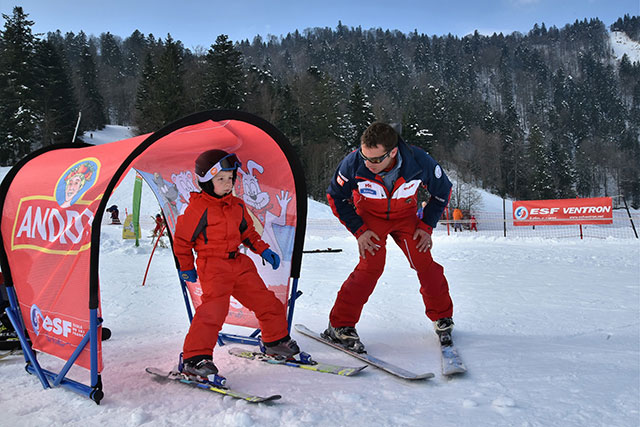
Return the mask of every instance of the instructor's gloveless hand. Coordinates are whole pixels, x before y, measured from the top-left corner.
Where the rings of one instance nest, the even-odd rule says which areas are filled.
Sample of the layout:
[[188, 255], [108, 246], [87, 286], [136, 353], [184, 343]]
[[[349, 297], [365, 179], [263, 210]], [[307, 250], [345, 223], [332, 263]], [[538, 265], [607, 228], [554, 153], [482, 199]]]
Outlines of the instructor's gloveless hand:
[[357, 239], [358, 243], [360, 257], [366, 258], [366, 252], [369, 252], [372, 256], [381, 246], [373, 241], [375, 240], [380, 241], [379, 236], [374, 232], [370, 230], [367, 230], [360, 235]]

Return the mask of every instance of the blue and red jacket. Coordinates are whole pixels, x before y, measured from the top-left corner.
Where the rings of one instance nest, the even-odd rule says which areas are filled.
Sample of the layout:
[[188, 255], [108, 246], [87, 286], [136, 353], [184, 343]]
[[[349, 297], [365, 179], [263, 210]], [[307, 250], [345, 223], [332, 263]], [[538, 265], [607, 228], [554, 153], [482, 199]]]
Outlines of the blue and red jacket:
[[384, 220], [395, 220], [416, 215], [417, 201], [417, 191], [420, 185], [426, 188], [431, 196], [425, 208], [419, 227], [430, 233], [437, 223], [449, 201], [452, 184], [438, 163], [422, 149], [399, 140], [398, 147], [402, 161], [398, 177], [391, 192], [387, 190], [381, 177], [366, 168], [364, 161], [356, 150], [347, 155], [340, 163], [329, 185], [327, 197], [333, 212], [356, 238], [368, 229], [360, 214], [365, 213]]

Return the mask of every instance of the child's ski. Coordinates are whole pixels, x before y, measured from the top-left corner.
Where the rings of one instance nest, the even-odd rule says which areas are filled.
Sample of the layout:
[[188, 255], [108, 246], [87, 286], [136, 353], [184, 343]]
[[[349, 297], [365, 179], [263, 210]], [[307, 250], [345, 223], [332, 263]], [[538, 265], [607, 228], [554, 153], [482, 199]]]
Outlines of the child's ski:
[[400, 378], [408, 380], [418, 380], [432, 378], [436, 375], [432, 373], [416, 374], [397, 366], [369, 355], [366, 353], [357, 353], [349, 350], [331, 341], [324, 338], [319, 334], [309, 329], [301, 324], [295, 324], [295, 330], [314, 339], [353, 356], [365, 362]]
[[288, 360], [278, 359], [260, 352], [251, 351], [239, 348], [230, 348], [229, 353], [235, 356], [252, 360], [256, 360], [268, 363], [300, 368], [307, 370], [338, 375], [345, 376], [352, 376], [357, 374], [368, 366], [366, 365], [355, 367], [350, 367], [321, 363], [313, 361], [308, 354], [303, 353], [299, 360]]
[[175, 380], [188, 385], [217, 393], [246, 401], [252, 403], [260, 403], [280, 399], [281, 395], [273, 395], [265, 397], [245, 393], [233, 390], [225, 386], [214, 386], [211, 384], [197, 381], [190, 379], [183, 374], [177, 371], [165, 371], [151, 367], [147, 367], [145, 370], [161, 381]]

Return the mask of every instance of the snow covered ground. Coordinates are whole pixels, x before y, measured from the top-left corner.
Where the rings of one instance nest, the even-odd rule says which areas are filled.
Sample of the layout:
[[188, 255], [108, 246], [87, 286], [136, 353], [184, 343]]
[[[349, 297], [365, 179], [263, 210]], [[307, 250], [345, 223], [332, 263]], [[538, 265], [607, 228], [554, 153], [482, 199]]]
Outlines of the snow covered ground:
[[620, 60], [624, 54], [627, 54], [631, 63], [640, 62], [640, 43], [637, 42], [631, 39], [623, 32], [617, 31], [609, 32], [610, 36], [610, 42], [616, 58]]
[[[247, 361], [228, 355], [226, 346], [215, 348], [215, 361], [234, 388], [264, 395], [278, 393], [283, 399], [267, 404], [251, 404], [177, 384], [159, 384], [143, 371], [146, 365], [170, 369], [176, 362], [189, 325], [170, 249], [157, 249], [144, 288], [141, 284], [150, 253], [151, 216], [159, 210], [147, 187], [143, 191], [143, 240], [139, 248], [121, 238], [121, 226], [102, 225], [101, 276], [103, 315], [114, 336], [104, 343], [104, 399], [100, 405], [64, 389], [44, 390], [35, 376], [25, 373], [23, 357], [13, 356], [0, 361], [0, 425], [17, 426], [65, 425], [152, 426], [202, 425], [233, 426], [424, 426], [637, 426], [640, 418], [640, 243], [635, 239], [577, 239], [501, 238], [479, 234], [435, 235], [433, 257], [445, 267], [455, 308], [455, 339], [470, 372], [450, 380], [441, 376], [437, 340], [421, 303], [417, 280], [400, 250], [390, 241], [386, 270], [363, 313], [358, 330], [370, 353], [417, 372], [436, 372], [435, 379], [406, 383], [370, 366], [357, 377], [342, 377]], [[298, 300], [293, 321], [319, 331], [326, 326], [329, 311], [340, 286], [357, 262], [357, 244], [322, 204], [310, 201], [305, 249], [342, 248], [342, 253], [304, 254], [299, 288], [304, 293]], [[292, 337], [319, 361], [356, 366], [361, 362], [294, 332]], [[133, 175], [128, 176], [110, 199], [122, 209], [131, 205]], [[39, 358], [47, 368], [62, 367], [62, 362], [43, 354]], [[73, 368], [71, 376], [87, 383], [86, 370]]]

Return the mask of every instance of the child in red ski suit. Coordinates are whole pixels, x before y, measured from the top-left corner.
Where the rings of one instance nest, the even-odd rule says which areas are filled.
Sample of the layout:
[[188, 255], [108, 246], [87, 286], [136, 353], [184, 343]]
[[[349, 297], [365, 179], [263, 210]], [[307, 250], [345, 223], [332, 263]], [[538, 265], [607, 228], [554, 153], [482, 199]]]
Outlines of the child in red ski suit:
[[161, 237], [162, 234], [164, 229], [164, 221], [159, 213], [155, 217], [155, 223], [156, 225], [153, 231], [153, 237]]
[[[265, 285], [251, 259], [238, 251], [240, 243], [259, 255], [276, 270], [281, 260], [258, 235], [243, 201], [231, 194], [240, 164], [236, 156], [221, 150], [210, 150], [201, 154], [196, 161], [195, 169], [202, 192], [190, 194], [189, 204], [184, 213], [178, 217], [174, 237], [174, 252], [179, 262], [181, 278], [194, 283], [199, 276], [202, 290], [202, 304], [197, 308], [183, 346], [183, 373], [205, 379], [210, 375], [218, 372], [212, 360], [213, 349], [229, 309], [230, 297], [234, 297], [244, 306], [254, 312], [259, 322], [267, 354], [289, 358], [300, 352], [298, 346], [289, 336], [284, 304]], [[194, 266], [193, 249], [197, 254], [197, 272]]]

